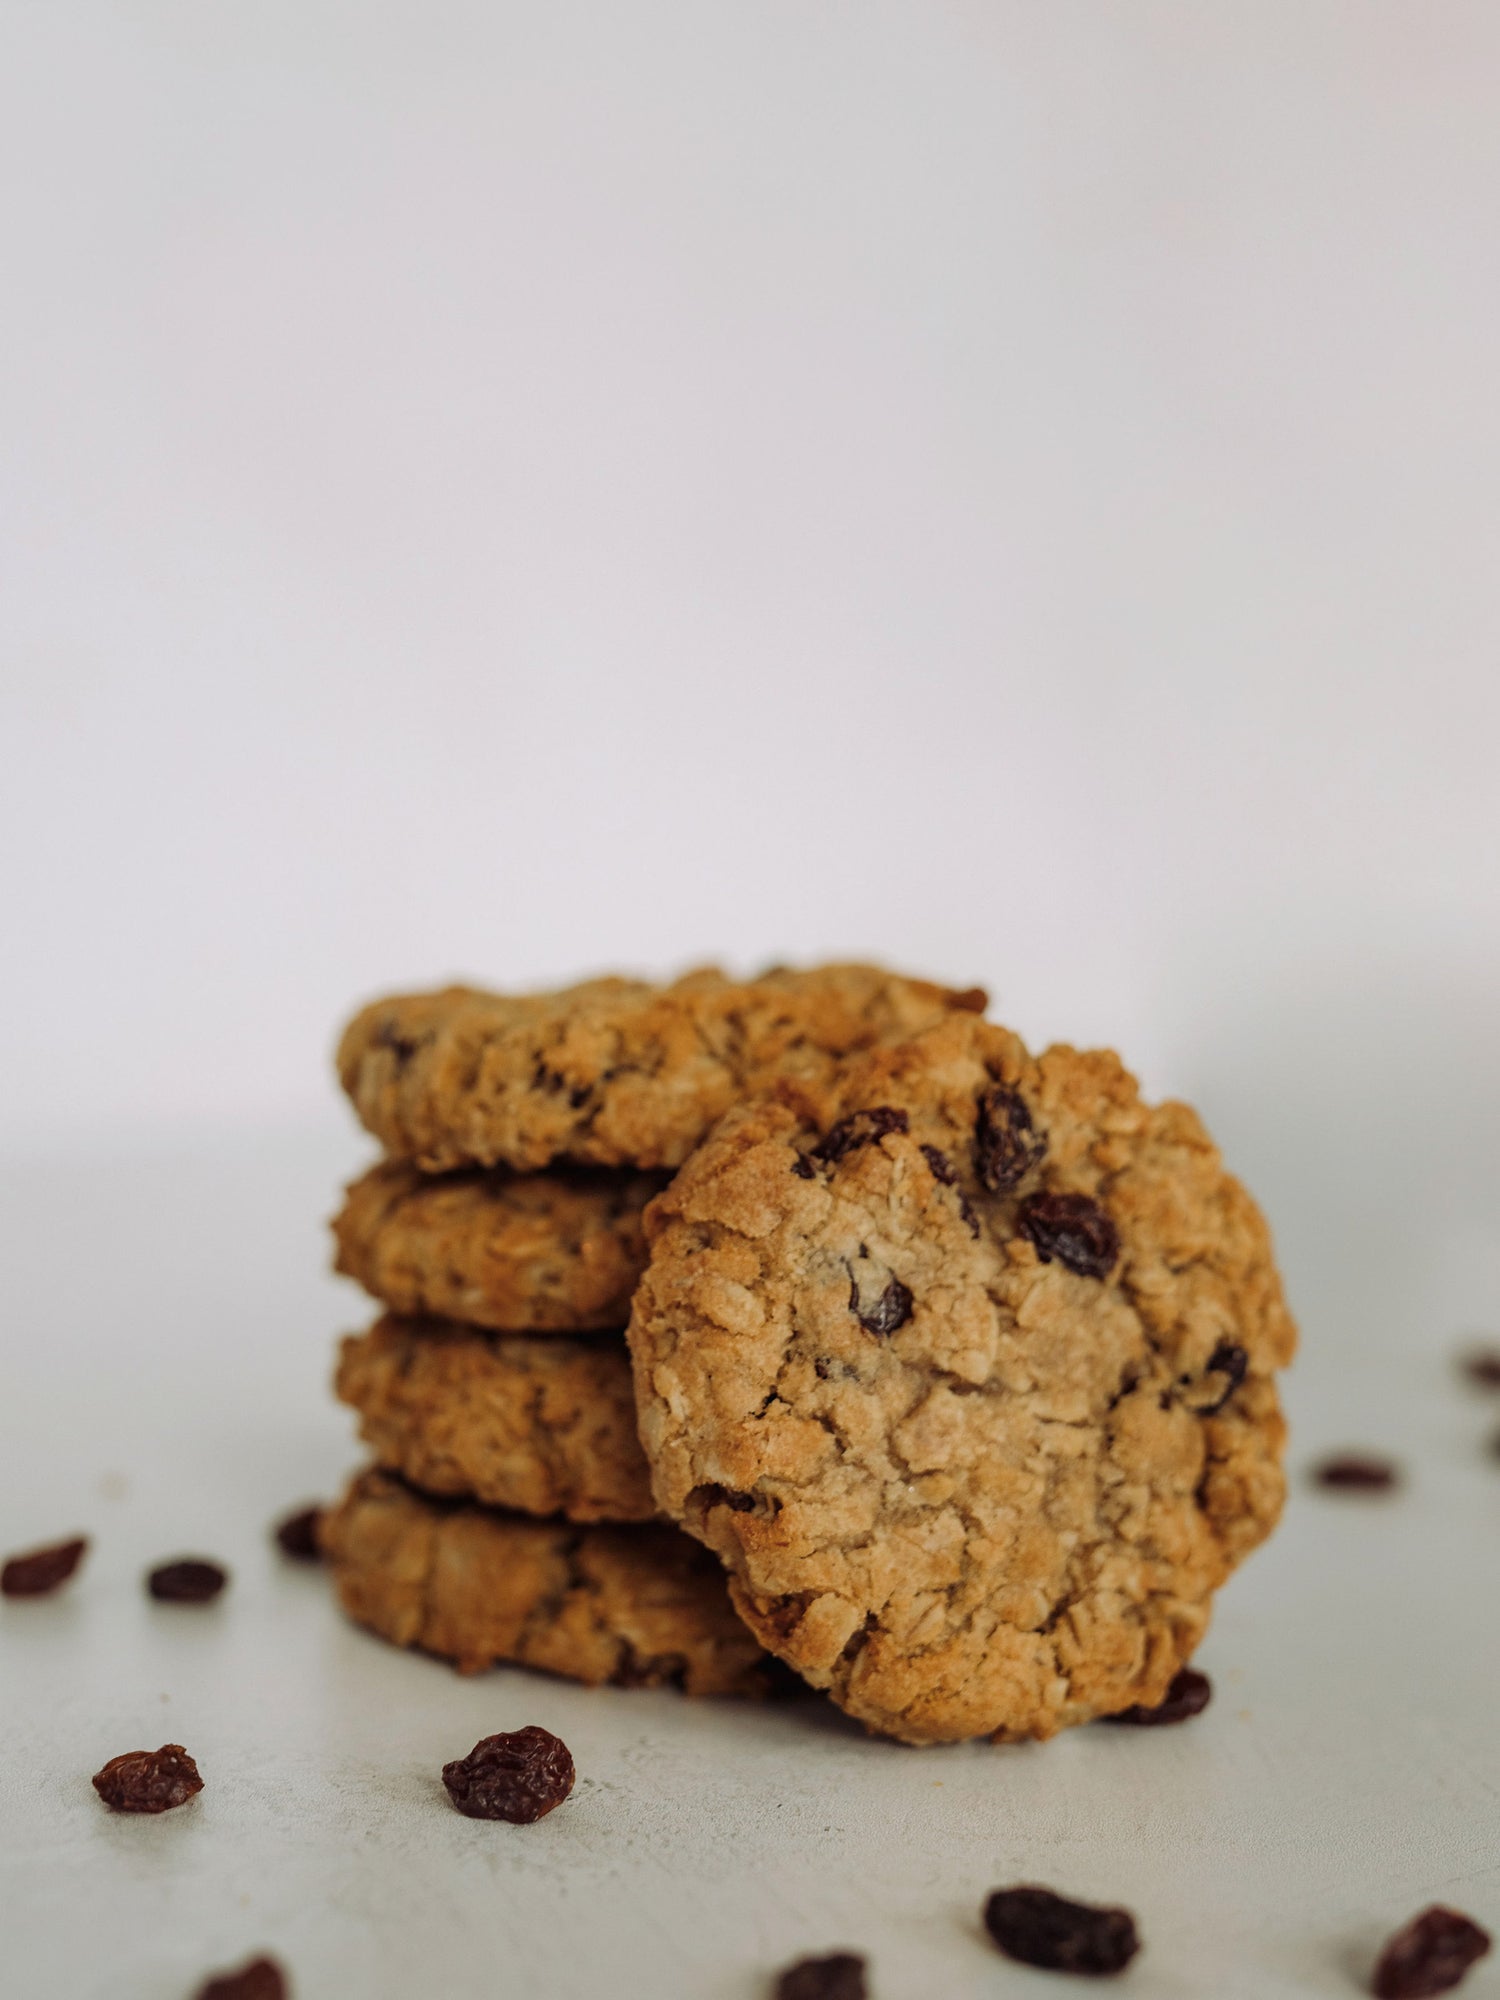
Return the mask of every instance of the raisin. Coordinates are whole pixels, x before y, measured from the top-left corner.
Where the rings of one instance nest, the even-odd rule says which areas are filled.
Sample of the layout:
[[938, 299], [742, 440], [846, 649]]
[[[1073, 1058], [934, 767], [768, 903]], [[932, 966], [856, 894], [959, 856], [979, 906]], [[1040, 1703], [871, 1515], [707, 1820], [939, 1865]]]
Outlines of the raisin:
[[957, 1188], [960, 1214], [976, 1239], [980, 1233], [979, 1223], [967, 1195], [959, 1185], [957, 1171], [948, 1155], [934, 1145], [923, 1144], [920, 1148], [935, 1178], [943, 1185]]
[[815, 1178], [815, 1169], [810, 1159], [803, 1153], [797, 1152], [794, 1157], [791, 1171], [798, 1177], [809, 1180]]
[[1448, 1991], [1460, 1983], [1471, 1966], [1488, 1953], [1492, 1944], [1488, 1934], [1464, 1914], [1436, 1904], [1423, 1911], [1387, 1942], [1374, 1969], [1371, 1991], [1381, 2000], [1422, 2000]]
[[390, 1050], [395, 1057], [398, 1070], [403, 1069], [415, 1054], [419, 1045], [417, 1041], [401, 1034], [391, 1020], [381, 1023], [373, 1038], [373, 1045], [377, 1048]]
[[0, 1569], [0, 1594], [11, 1597], [44, 1595], [53, 1591], [73, 1575], [88, 1548], [88, 1538], [78, 1537], [64, 1542], [10, 1557]]
[[853, 1112], [835, 1124], [813, 1152], [813, 1157], [829, 1165], [836, 1164], [853, 1151], [890, 1133], [906, 1133], [910, 1127], [906, 1111], [887, 1106], [879, 1106]]
[[1119, 1255], [1119, 1236], [1113, 1221], [1092, 1198], [1078, 1193], [1043, 1192], [1023, 1201], [1018, 1216], [1020, 1229], [1031, 1240], [1044, 1264], [1055, 1259], [1080, 1276], [1102, 1279], [1108, 1275]]
[[293, 1560], [315, 1562], [321, 1560], [319, 1533], [322, 1511], [318, 1506], [309, 1506], [283, 1519], [275, 1526], [274, 1537], [282, 1552]]
[[1326, 1488], [1353, 1491], [1388, 1491], [1398, 1484], [1398, 1471], [1391, 1461], [1366, 1454], [1339, 1454], [1326, 1459], [1314, 1468], [1313, 1477], [1318, 1484]]
[[575, 1764], [564, 1742], [544, 1729], [530, 1725], [517, 1732], [496, 1734], [479, 1741], [465, 1758], [445, 1764], [441, 1775], [456, 1808], [467, 1816], [522, 1824], [534, 1822], [566, 1801], [575, 1783]]
[[1224, 1408], [1244, 1380], [1248, 1367], [1249, 1357], [1243, 1346], [1227, 1341], [1220, 1341], [1209, 1360], [1207, 1372], [1227, 1377], [1223, 1391], [1216, 1401], [1200, 1410], [1200, 1414], [1207, 1416], [1215, 1415]]
[[857, 1282], [851, 1275], [850, 1310], [868, 1332], [879, 1337], [888, 1337], [911, 1318], [914, 1304], [912, 1293], [898, 1278], [892, 1277], [882, 1293], [868, 1309], [862, 1306]]
[[1208, 1676], [1186, 1665], [1174, 1677], [1162, 1702], [1154, 1707], [1134, 1705], [1103, 1718], [1107, 1722], [1140, 1726], [1164, 1726], [1182, 1722], [1202, 1712], [1212, 1697], [1212, 1686]]
[[774, 1991], [774, 2000], [867, 2000], [866, 1961], [862, 1956], [845, 1951], [825, 1956], [802, 1959], [784, 1969], [779, 1975]]
[[204, 1788], [195, 1761], [180, 1744], [167, 1744], [156, 1751], [127, 1752], [109, 1760], [91, 1781], [105, 1803], [119, 1812], [156, 1814], [180, 1806]]
[[1462, 1364], [1464, 1372], [1472, 1383], [1486, 1389], [1500, 1389], [1500, 1348], [1491, 1347], [1475, 1350], [1465, 1357]]
[[147, 1585], [150, 1596], [159, 1601], [177, 1603], [200, 1603], [212, 1600], [223, 1590], [228, 1579], [226, 1571], [216, 1563], [201, 1559], [184, 1559], [159, 1566], [149, 1573]]
[[1083, 1975], [1106, 1976], [1121, 1972], [1140, 1947], [1133, 1917], [1126, 1909], [1086, 1905], [1070, 1901], [1047, 1889], [1029, 1885], [993, 1892], [984, 1908], [984, 1923], [997, 1946], [1006, 1956], [1032, 1966]]
[[1030, 1109], [1017, 1091], [1005, 1085], [996, 1085], [979, 1098], [975, 1136], [975, 1165], [982, 1183], [994, 1193], [1011, 1191], [1042, 1160], [1047, 1151], [1047, 1138], [1034, 1130]]
[[213, 1976], [199, 1988], [194, 2000], [285, 2000], [288, 1990], [285, 1976], [278, 1965], [263, 1955], [236, 1971]]

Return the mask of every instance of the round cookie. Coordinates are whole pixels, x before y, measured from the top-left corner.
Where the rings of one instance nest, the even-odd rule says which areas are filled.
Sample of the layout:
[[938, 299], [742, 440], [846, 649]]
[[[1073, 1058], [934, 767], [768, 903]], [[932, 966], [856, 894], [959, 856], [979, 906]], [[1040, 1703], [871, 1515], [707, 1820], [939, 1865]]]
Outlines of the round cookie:
[[533, 1332], [620, 1329], [629, 1316], [630, 1298], [647, 1259], [642, 1214], [647, 1201], [665, 1184], [665, 1176], [569, 1168], [528, 1175], [485, 1169], [431, 1177], [405, 1161], [383, 1161], [350, 1185], [332, 1227], [337, 1246], [335, 1266], [396, 1313], [434, 1315], [500, 1331]]
[[1136, 1704], [1155, 1706], [1206, 1630], [1212, 1592], [1279, 1517], [1284, 1428], [1272, 1378], [1296, 1344], [1263, 1220], [1186, 1105], [1146, 1106], [1115, 1054], [1056, 1047], [1034, 1060], [1012, 1033], [984, 1022], [956, 1019], [854, 1068], [831, 1129], [792, 1096], [732, 1112], [646, 1215], [653, 1255], [629, 1327], [642, 1432], [659, 1507], [720, 1554], [738, 1611], [763, 1643], [871, 1728], [909, 1741], [1034, 1737]]
[[867, 966], [838, 965], [800, 972], [779, 969], [741, 984], [710, 968], [663, 987], [609, 977], [552, 993], [506, 996], [463, 987], [373, 1002], [350, 1021], [336, 1055], [340, 1078], [362, 1121], [392, 1156], [414, 1160], [427, 1171], [501, 1163], [531, 1173], [560, 1158], [606, 1166], [677, 1167], [728, 1107], [781, 1075], [796, 1076], [809, 1088], [830, 1082], [850, 1054], [911, 1035], [955, 1010], [982, 1011], [986, 998], [979, 989], [957, 992]]
[[379, 1463], [431, 1494], [469, 1496], [490, 1505], [578, 1522], [651, 1520], [656, 1513], [637, 1430], [629, 1357], [621, 1338], [496, 1336], [446, 1322], [385, 1317], [366, 1333], [343, 1340], [335, 1382], [336, 1394], [360, 1414], [360, 1433]]
[[528, 1520], [472, 1505], [454, 1505], [416, 1494], [386, 1473], [361, 1473], [320, 1525], [321, 1542], [345, 1612], [384, 1638], [450, 1659], [465, 1673], [508, 1661], [596, 1685], [679, 1685], [686, 1693], [752, 1695], [766, 1692], [762, 1651], [732, 1610], [720, 1568], [695, 1544], [665, 1525], [586, 1528]]

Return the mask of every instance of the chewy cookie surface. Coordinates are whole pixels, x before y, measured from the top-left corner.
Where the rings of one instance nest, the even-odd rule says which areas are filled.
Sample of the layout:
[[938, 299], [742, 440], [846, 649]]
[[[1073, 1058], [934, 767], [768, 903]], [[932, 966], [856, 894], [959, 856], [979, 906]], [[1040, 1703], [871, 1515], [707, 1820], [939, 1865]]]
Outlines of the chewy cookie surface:
[[373, 1002], [355, 1017], [342, 1036], [337, 1059], [340, 1079], [364, 1124], [391, 1154], [434, 1172], [474, 1164], [534, 1172], [559, 1159], [609, 1166], [676, 1168], [728, 1107], [780, 1076], [797, 1076], [808, 1090], [828, 1082], [849, 1054], [913, 1034], [953, 1011], [983, 1009], [981, 991], [957, 992], [867, 966], [839, 965], [800, 972], [777, 970], [743, 983], [706, 969], [664, 987], [604, 978], [553, 993], [507, 996], [464, 987]]
[[332, 1227], [337, 1247], [335, 1266], [397, 1314], [443, 1316], [470, 1325], [512, 1332], [568, 1332], [623, 1328], [646, 1256], [642, 1210], [667, 1177], [618, 1171], [557, 1169], [535, 1174], [479, 1170], [431, 1176], [405, 1161], [382, 1161], [350, 1186]]
[[656, 1515], [645, 1458], [639, 1442], [628, 1352], [621, 1338], [493, 1335], [445, 1322], [384, 1317], [365, 1333], [343, 1341], [334, 1385], [340, 1398], [360, 1414], [360, 1433], [380, 1464], [435, 1496], [472, 1496], [485, 1504], [579, 1522], [651, 1520]]
[[652, 1258], [630, 1324], [641, 1426], [659, 1504], [723, 1558], [741, 1615], [767, 1646], [873, 1729], [912, 1741], [1037, 1736], [1134, 1704], [1155, 1705], [1206, 1629], [1212, 1591], [1275, 1523], [1282, 1503], [1282, 1423], [1272, 1377], [1295, 1346], [1263, 1219], [1185, 1105], [1146, 1106], [1114, 1054], [1054, 1048], [1034, 1060], [1006, 1029], [958, 1017], [851, 1070], [837, 1123], [793, 1098], [733, 1112], [649, 1211]]
[[320, 1538], [343, 1607], [350, 1617], [389, 1640], [447, 1658], [468, 1673], [507, 1661], [596, 1685], [677, 1685], [690, 1694], [756, 1695], [765, 1691], [762, 1651], [732, 1610], [720, 1567], [697, 1545], [667, 1526], [575, 1527], [423, 1498], [382, 1472], [361, 1474], [322, 1522]]

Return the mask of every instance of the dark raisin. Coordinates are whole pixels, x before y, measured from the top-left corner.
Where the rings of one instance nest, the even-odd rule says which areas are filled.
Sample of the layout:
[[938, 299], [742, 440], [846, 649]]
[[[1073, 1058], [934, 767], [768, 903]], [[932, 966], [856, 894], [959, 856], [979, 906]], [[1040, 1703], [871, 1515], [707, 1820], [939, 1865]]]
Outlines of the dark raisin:
[[315, 1562], [321, 1560], [319, 1533], [322, 1511], [318, 1506], [309, 1506], [281, 1520], [274, 1529], [274, 1537], [282, 1552], [293, 1560]]
[[1164, 1726], [1182, 1722], [1202, 1712], [1211, 1701], [1212, 1687], [1209, 1678], [1198, 1670], [1185, 1666], [1174, 1677], [1162, 1702], [1154, 1707], [1135, 1705], [1103, 1718], [1107, 1722], [1140, 1726]]
[[544, 1729], [532, 1725], [519, 1731], [494, 1735], [480, 1740], [466, 1757], [443, 1766], [442, 1779], [458, 1811], [470, 1817], [532, 1824], [564, 1802], [575, 1785], [575, 1764], [564, 1742]]
[[873, 1335], [886, 1338], [910, 1319], [913, 1311], [913, 1294], [899, 1279], [893, 1277], [873, 1304], [867, 1308], [862, 1305], [857, 1282], [851, 1277], [850, 1309], [865, 1329]]
[[835, 1124], [813, 1152], [813, 1157], [829, 1165], [835, 1164], [858, 1148], [876, 1141], [889, 1133], [906, 1133], [910, 1123], [906, 1111], [887, 1106], [879, 1106], [855, 1111]]
[[1119, 1255], [1119, 1236], [1113, 1221], [1092, 1198], [1078, 1193], [1043, 1192], [1022, 1202], [1018, 1216], [1019, 1227], [1034, 1245], [1043, 1263], [1055, 1259], [1080, 1276], [1102, 1279], [1109, 1274]]
[[1461, 1982], [1470, 1967], [1489, 1952], [1492, 1943], [1488, 1934], [1464, 1914], [1436, 1904], [1423, 1911], [1387, 1942], [1375, 1967], [1371, 1987], [1378, 2000], [1420, 2000], [1449, 1991]]
[[1395, 1465], [1389, 1460], [1362, 1454], [1341, 1454], [1327, 1458], [1314, 1468], [1313, 1476], [1317, 1484], [1329, 1489], [1372, 1492], [1390, 1490], [1397, 1485], [1399, 1476]]
[[984, 1908], [984, 1923], [1002, 1953], [1027, 1965], [1081, 1975], [1106, 1976], [1121, 1972], [1140, 1947], [1133, 1916], [1123, 1908], [1092, 1906], [1070, 1901], [1043, 1887], [1024, 1886], [993, 1892]]
[[795, 1154], [791, 1171], [797, 1176], [809, 1180], [815, 1178], [815, 1169], [811, 1161], [801, 1152]]
[[700, 1510], [704, 1512], [715, 1506], [724, 1506], [735, 1512], [748, 1512], [754, 1510], [756, 1503], [753, 1496], [745, 1492], [729, 1488], [719, 1484], [705, 1484], [692, 1489], [688, 1497], [689, 1510]]
[[88, 1548], [88, 1538], [78, 1537], [50, 1546], [10, 1557], [0, 1569], [0, 1594], [11, 1597], [44, 1595], [53, 1591], [73, 1575]]
[[285, 2000], [288, 1990], [285, 1976], [278, 1965], [268, 1957], [259, 1957], [237, 1971], [213, 1976], [199, 1988], [194, 2000]]
[[980, 1097], [975, 1132], [975, 1165], [982, 1183], [996, 1194], [1013, 1189], [1044, 1157], [1048, 1148], [1045, 1136], [1035, 1131], [1030, 1110], [1018, 1092], [1006, 1085], [996, 1085]]
[[147, 1581], [149, 1594], [159, 1601], [177, 1603], [203, 1603], [215, 1598], [223, 1589], [228, 1579], [226, 1570], [211, 1561], [196, 1559], [184, 1559], [159, 1566], [150, 1572]]
[[419, 1045], [416, 1041], [400, 1033], [393, 1022], [385, 1021], [378, 1028], [373, 1039], [373, 1046], [391, 1051], [395, 1057], [398, 1069], [403, 1069], [416, 1052]]
[[1226, 1378], [1224, 1389], [1216, 1401], [1202, 1409], [1201, 1415], [1214, 1415], [1223, 1409], [1243, 1381], [1248, 1369], [1249, 1357], [1243, 1346], [1226, 1341], [1220, 1341], [1209, 1360], [1207, 1373], [1220, 1375]]
[[960, 1212], [972, 1235], [977, 1238], [980, 1232], [979, 1223], [967, 1195], [958, 1184], [957, 1171], [948, 1155], [935, 1146], [924, 1144], [920, 1148], [935, 1178], [943, 1185], [957, 1187]]
[[1464, 1372], [1472, 1383], [1486, 1389], [1500, 1389], [1500, 1348], [1489, 1347], [1475, 1350], [1465, 1356], [1462, 1364]]
[[167, 1744], [156, 1750], [125, 1753], [109, 1760], [91, 1781], [102, 1799], [113, 1809], [120, 1812], [156, 1814], [180, 1806], [204, 1788], [195, 1761], [180, 1744]]
[[862, 1956], [846, 1952], [802, 1959], [780, 1972], [774, 1991], [774, 2000], [867, 2000], [866, 1961]]

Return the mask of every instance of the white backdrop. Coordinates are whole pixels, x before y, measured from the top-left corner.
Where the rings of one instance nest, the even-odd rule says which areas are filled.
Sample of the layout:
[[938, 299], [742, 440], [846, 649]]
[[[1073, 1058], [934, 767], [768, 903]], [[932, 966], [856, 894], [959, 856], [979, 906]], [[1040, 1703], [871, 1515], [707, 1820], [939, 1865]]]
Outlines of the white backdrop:
[[1439, 1057], [1486, 1061], [1500, 980], [1497, 837], [1500, 234], [1500, 15], [1482, 4], [803, 4], [159, 4], [11, 7], [0, 24], [4, 797], [6, 1140], [25, 1149], [147, 1124], [307, 1117], [327, 1105], [327, 1045], [342, 1012], [373, 989], [464, 973], [501, 984], [555, 981], [595, 969], [869, 953], [992, 987], [1028, 1036], [1115, 1040], [1155, 1087], [1212, 1089], [1229, 1044], [1346, 1063], [1347, 1028], [1392, 1088]]

